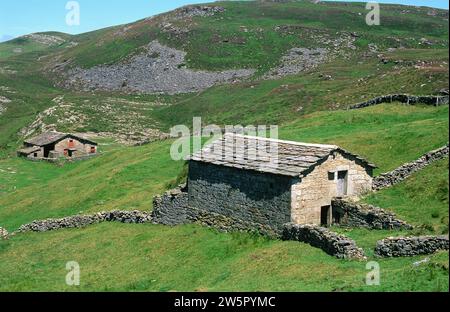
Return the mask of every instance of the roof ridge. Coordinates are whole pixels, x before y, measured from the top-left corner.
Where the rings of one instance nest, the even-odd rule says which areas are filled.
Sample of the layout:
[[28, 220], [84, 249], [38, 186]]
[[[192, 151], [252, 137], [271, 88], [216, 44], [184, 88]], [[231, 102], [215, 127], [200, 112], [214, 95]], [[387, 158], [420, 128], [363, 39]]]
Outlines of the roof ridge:
[[226, 136], [236, 136], [244, 138], [250, 138], [272, 142], [282, 143], [287, 144], [299, 146], [311, 147], [326, 148], [335, 149], [339, 149], [340, 147], [336, 145], [324, 144], [307, 143], [295, 141], [284, 140], [269, 138], [261, 137], [257, 136], [245, 135], [228, 132], [223, 135]]

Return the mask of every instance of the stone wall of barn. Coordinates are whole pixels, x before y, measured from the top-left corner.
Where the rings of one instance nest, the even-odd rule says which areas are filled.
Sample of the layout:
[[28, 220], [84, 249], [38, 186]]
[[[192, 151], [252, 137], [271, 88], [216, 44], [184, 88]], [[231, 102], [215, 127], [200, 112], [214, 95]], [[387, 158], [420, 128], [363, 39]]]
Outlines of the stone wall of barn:
[[82, 156], [87, 154], [91, 154], [90, 150], [93, 145], [96, 149], [95, 145], [87, 144], [85, 144], [74, 138], [69, 137], [62, 140], [55, 145], [55, 152], [59, 154], [58, 157], [63, 157], [64, 155], [64, 150], [69, 148], [69, 140], [73, 140], [73, 147], [70, 147], [76, 149], [78, 150], [72, 155], [75, 157]]
[[372, 181], [371, 172], [368, 172], [366, 168], [350, 157], [345, 156], [340, 153], [335, 153], [334, 155], [330, 155], [328, 159], [319, 165], [310, 173], [299, 182], [292, 186], [292, 222], [298, 224], [321, 224], [321, 208], [325, 206], [330, 206], [328, 219], [332, 221], [332, 214], [331, 203], [333, 198], [337, 197], [337, 171], [348, 171], [347, 180], [347, 195], [353, 195], [357, 196], [371, 190], [372, 186]]
[[41, 149], [35, 152], [28, 155], [28, 158], [31, 159], [40, 158], [44, 157], [44, 148], [41, 148]]
[[276, 229], [282, 228], [284, 224], [290, 222], [291, 215], [290, 211], [291, 199], [290, 191], [292, 183], [290, 177], [257, 172], [193, 161], [190, 161], [189, 168], [188, 190], [189, 198], [189, 206], [196, 209], [214, 213], [248, 222], [264, 225]]

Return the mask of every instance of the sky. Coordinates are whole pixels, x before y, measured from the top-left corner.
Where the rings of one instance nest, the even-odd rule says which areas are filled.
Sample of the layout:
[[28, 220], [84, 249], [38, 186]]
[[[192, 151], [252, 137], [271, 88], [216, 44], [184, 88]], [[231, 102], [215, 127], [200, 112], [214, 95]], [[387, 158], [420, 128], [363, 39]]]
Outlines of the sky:
[[[144, 18], [171, 10], [181, 6], [189, 4], [213, 2], [212, 0], [97, 0], [79, 0], [75, 1], [61, 0], [0, 0], [0, 42], [30, 33], [48, 31], [56, 31], [74, 34], [86, 32], [116, 25], [128, 23]], [[448, 9], [448, 0], [378, 0], [379, 3], [393, 3], [428, 6]], [[71, 2], [79, 3], [79, 24], [75, 17], [76, 9]]]

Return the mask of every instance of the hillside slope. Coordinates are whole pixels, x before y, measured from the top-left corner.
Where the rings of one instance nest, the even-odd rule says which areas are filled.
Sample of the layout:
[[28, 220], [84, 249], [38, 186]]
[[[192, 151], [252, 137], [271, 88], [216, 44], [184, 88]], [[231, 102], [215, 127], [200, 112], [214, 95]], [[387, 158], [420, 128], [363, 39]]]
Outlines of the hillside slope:
[[[74, 36], [56, 33], [41, 33], [0, 44], [0, 226], [12, 231], [33, 220], [119, 209], [151, 211], [153, 197], [182, 181], [186, 173], [185, 163], [172, 161], [169, 152], [172, 140], [163, 140], [172, 126], [182, 124], [192, 127], [192, 117], [202, 117], [203, 124], [234, 125], [279, 125], [281, 139], [335, 144], [363, 156], [377, 165], [376, 176], [448, 143], [449, 107], [391, 103], [355, 110], [345, 110], [350, 105], [389, 93], [428, 95], [448, 92], [449, 67], [448, 46], [448, 10], [382, 4], [382, 25], [373, 27], [365, 25], [365, 4], [303, 1], [224, 1], [202, 6], [191, 6], [132, 23]], [[194, 225], [172, 227], [107, 223], [84, 228], [42, 233], [19, 234], [6, 241], [0, 241], [0, 290], [173, 291], [448, 291], [448, 252], [437, 253], [421, 266], [413, 264], [426, 258], [375, 259], [372, 252], [377, 240], [390, 236], [448, 233], [448, 161], [443, 159], [396, 186], [363, 199], [392, 211], [417, 227], [412, 231], [378, 231], [332, 228], [354, 239], [372, 260], [379, 261], [382, 272], [382, 284], [376, 287], [365, 286], [366, 263], [338, 260], [306, 244], [268, 240], [260, 236], [244, 233], [225, 234]], [[47, 130], [83, 133], [98, 140], [101, 155], [83, 162], [49, 164], [16, 158], [15, 151], [25, 138]], [[66, 261], [78, 261], [82, 268], [82, 287], [69, 289], [64, 282]]]
[[[373, 258], [373, 250], [377, 240], [390, 236], [448, 233], [448, 159], [432, 165], [396, 187], [378, 193], [365, 200], [395, 212], [416, 226], [415, 230], [407, 232], [335, 229], [351, 237], [364, 249], [370, 260], [378, 261], [382, 270], [381, 286], [371, 287], [365, 285], [366, 262], [338, 260], [309, 245], [295, 242], [270, 241], [258, 236], [243, 233], [225, 234], [198, 226], [169, 227], [153, 225], [100, 224], [83, 229], [74, 229], [43, 233], [21, 234], [0, 243], [0, 290], [73, 290], [61, 282], [66, 262], [76, 260], [82, 267], [82, 285], [78, 290], [131, 291], [357, 291], [448, 291], [448, 252], [439, 253], [430, 257], [430, 261], [420, 266], [412, 265], [426, 257], [391, 259]], [[176, 182], [184, 163], [171, 161], [169, 155], [170, 140], [139, 147], [123, 147], [106, 142], [101, 145], [104, 154], [95, 159], [80, 163], [67, 164], [62, 167], [44, 163], [32, 163], [19, 159], [0, 160], [0, 169], [2, 173], [0, 200], [0, 221], [10, 231], [31, 220], [116, 209], [132, 209], [151, 210], [151, 198]], [[323, 112], [315, 113], [281, 129], [281, 138], [337, 144], [363, 154], [380, 166], [379, 171], [386, 171], [399, 165], [405, 160], [412, 160], [424, 152], [446, 143], [448, 139], [448, 107], [410, 107], [398, 104], [386, 104], [350, 112]]]
[[[61, 42], [46, 48], [23, 48], [23, 53], [4, 53], [0, 55], [0, 96], [5, 98], [0, 115], [0, 145], [3, 152], [11, 153], [23, 137], [48, 129], [77, 132], [93, 132], [105, 137], [119, 138], [119, 142], [132, 144], [162, 137], [174, 124], [191, 124], [192, 116], [202, 116], [205, 122], [224, 124], [282, 124], [319, 110], [341, 109], [355, 103], [388, 93], [435, 94], [448, 87], [448, 11], [395, 5], [382, 5], [383, 24], [371, 28], [365, 24], [365, 6], [360, 3], [341, 3], [298, 1], [281, 3], [253, 1], [238, 2], [228, 1], [199, 6], [190, 6], [133, 23], [74, 36], [51, 33], [37, 35], [61, 38]], [[0, 44], [0, 51], [10, 51], [20, 45], [40, 45], [39, 40], [34, 37]], [[147, 86], [154, 88], [158, 85], [169, 93], [176, 93], [176, 88], [193, 93], [146, 95], [139, 91]], [[161, 51], [148, 50], [148, 45], [156, 41], [163, 46]], [[235, 70], [256, 71], [251, 76]], [[145, 66], [154, 66], [151, 72], [146, 73]], [[158, 76], [158, 83], [152, 83], [154, 74]]]

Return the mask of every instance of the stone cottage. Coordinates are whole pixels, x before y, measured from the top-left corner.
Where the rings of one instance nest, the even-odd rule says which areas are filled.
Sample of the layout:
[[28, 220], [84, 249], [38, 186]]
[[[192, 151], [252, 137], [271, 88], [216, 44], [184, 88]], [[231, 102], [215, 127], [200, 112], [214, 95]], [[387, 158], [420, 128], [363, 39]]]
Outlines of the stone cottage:
[[32, 160], [47, 159], [49, 160], [56, 159], [63, 157], [69, 159], [81, 158], [96, 155], [97, 153], [97, 143], [85, 138], [76, 135], [57, 132], [46, 132], [24, 141], [24, 147], [17, 152], [19, 157], [25, 157]]
[[371, 190], [374, 165], [362, 158], [334, 145], [310, 144], [277, 140], [234, 134], [226, 134], [220, 139], [215, 141], [193, 155], [189, 163], [188, 185], [188, 208], [224, 216], [273, 228], [279, 228], [287, 223], [329, 225], [340, 220], [339, 212], [332, 210], [331, 200], [336, 197], [357, 196]]

